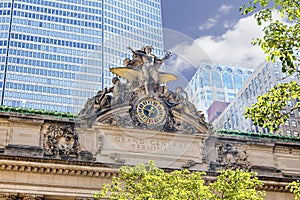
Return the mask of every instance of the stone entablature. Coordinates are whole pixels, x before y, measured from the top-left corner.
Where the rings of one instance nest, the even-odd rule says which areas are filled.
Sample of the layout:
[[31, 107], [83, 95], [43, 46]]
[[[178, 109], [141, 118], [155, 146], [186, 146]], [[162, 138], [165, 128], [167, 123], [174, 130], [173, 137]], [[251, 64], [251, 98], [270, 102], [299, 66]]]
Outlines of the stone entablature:
[[[25, 196], [33, 196], [33, 199], [38, 199], [37, 197], [44, 199], [92, 199], [94, 193], [98, 192], [102, 184], [109, 182], [112, 177], [118, 175], [118, 169], [116, 167], [94, 163], [78, 162], [74, 162], [59, 160], [53, 160], [37, 158], [32, 158], [0, 156], [0, 195], [6, 195], [6, 198], [20, 199], [19, 196], [26, 200]], [[0, 199], [5, 199], [4, 196]]]

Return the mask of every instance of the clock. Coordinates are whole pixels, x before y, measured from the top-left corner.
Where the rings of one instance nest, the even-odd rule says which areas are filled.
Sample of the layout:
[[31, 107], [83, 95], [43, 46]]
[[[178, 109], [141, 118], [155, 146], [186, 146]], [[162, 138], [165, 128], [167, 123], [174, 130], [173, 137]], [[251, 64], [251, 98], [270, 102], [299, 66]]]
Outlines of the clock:
[[140, 122], [147, 125], [160, 125], [164, 123], [166, 118], [166, 110], [164, 104], [158, 100], [157, 99], [148, 97], [149, 98], [140, 99], [136, 105], [136, 110], [137, 118], [139, 121]]

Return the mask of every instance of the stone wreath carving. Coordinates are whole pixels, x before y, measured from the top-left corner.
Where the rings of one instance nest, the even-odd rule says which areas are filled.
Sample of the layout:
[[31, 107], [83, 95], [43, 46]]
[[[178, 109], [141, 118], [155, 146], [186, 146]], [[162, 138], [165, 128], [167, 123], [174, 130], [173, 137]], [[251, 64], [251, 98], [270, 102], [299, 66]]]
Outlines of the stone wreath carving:
[[44, 155], [49, 156], [56, 156], [60, 155], [71, 156], [77, 157], [80, 144], [79, 144], [78, 140], [78, 136], [76, 132], [74, 130], [74, 126], [67, 124], [69, 125], [55, 125], [51, 124], [47, 129], [44, 134], [43, 141], [43, 148], [45, 152]]
[[236, 168], [248, 170], [250, 168], [250, 164], [248, 160], [247, 161], [248, 156], [246, 151], [246, 147], [244, 146], [239, 145], [239, 148], [236, 148], [233, 144], [227, 143], [226, 144], [222, 143], [221, 143], [217, 150], [218, 155], [217, 162], [217, 167], [219, 167], [223, 169], [238, 169]]

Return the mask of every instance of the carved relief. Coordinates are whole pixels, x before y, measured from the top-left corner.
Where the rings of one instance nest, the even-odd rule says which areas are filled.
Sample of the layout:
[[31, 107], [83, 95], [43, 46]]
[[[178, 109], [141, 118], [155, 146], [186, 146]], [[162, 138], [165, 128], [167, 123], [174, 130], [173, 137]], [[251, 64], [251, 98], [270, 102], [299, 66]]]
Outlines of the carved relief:
[[247, 150], [246, 146], [238, 145], [238, 149], [235, 145], [229, 143], [223, 144], [225, 143], [222, 143], [218, 146], [217, 151], [218, 157], [216, 161], [216, 165], [215, 167], [223, 169], [238, 169], [236, 168], [242, 169], [246, 169], [246, 170], [250, 168], [250, 164], [248, 160], [247, 161], [248, 156], [246, 150], [247, 152]]
[[8, 193], [0, 193], [0, 199], [3, 200], [17, 200], [17, 194], [12, 193], [14, 194]]
[[133, 126], [133, 122], [129, 115], [125, 116], [115, 116], [113, 119], [112, 125], [114, 125], [114, 124], [118, 126], [128, 127], [132, 127]]
[[102, 150], [104, 146], [104, 135], [98, 135], [96, 141], [96, 154], [101, 153]]
[[43, 195], [32, 195], [26, 194], [23, 198], [22, 200], [42, 200], [43, 199]]
[[43, 138], [43, 148], [45, 152], [45, 155], [52, 156], [62, 155], [71, 156], [78, 156], [78, 152], [80, 144], [79, 144], [78, 140], [78, 136], [76, 132], [74, 130], [74, 126], [72, 125], [57, 125], [51, 124], [44, 133]]
[[115, 161], [115, 162], [123, 164], [124, 162], [125, 164], [125, 160], [123, 158], [122, 160], [120, 154], [116, 153], [112, 153], [109, 157]]
[[182, 168], [186, 168], [189, 169], [191, 167], [196, 165], [197, 163], [193, 160], [187, 160], [186, 163], [185, 162], [182, 166]]
[[187, 123], [183, 122], [179, 123], [181, 122], [177, 123], [175, 127], [177, 128], [177, 130], [182, 132], [183, 133], [188, 134], [192, 134], [197, 132], [197, 129], [193, 126]]

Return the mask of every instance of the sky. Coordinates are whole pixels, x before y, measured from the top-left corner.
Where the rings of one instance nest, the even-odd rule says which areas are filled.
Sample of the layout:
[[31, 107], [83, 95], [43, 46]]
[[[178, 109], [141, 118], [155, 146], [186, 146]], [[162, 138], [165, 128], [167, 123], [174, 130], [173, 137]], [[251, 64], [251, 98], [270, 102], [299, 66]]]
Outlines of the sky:
[[262, 27], [258, 26], [255, 21], [253, 15], [242, 16], [239, 11], [239, 7], [248, 1], [242, 0], [211, 0], [207, 1], [199, 0], [162, 0], [162, 17], [164, 37], [164, 45], [165, 49], [173, 53], [173, 57], [166, 64], [166, 71], [171, 71], [178, 76], [180, 76], [180, 85], [186, 85], [197, 69], [198, 69], [201, 62], [213, 63], [230, 66], [245, 67], [255, 68], [264, 61], [264, 56], [262, 50], [257, 46], [251, 44], [252, 38], [262, 37]]

